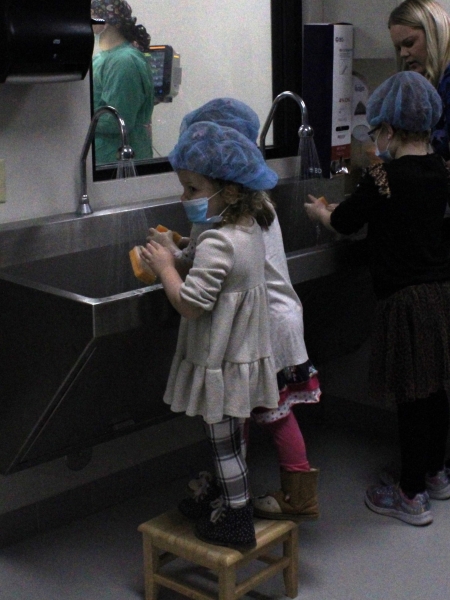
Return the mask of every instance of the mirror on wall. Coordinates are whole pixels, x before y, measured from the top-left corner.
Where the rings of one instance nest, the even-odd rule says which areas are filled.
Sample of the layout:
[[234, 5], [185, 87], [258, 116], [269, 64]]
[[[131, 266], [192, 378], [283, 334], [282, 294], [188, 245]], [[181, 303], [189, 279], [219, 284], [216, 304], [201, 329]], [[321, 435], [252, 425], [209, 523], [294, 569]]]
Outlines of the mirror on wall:
[[[178, 58], [177, 66], [182, 70], [181, 83], [171, 101], [155, 103], [151, 119], [152, 157], [136, 161], [137, 174], [149, 174], [171, 170], [166, 157], [177, 141], [181, 121], [184, 115], [211, 99], [220, 96], [230, 96], [246, 102], [257, 112], [262, 126], [268, 114], [275, 94], [288, 89], [300, 93], [301, 52], [301, 0], [229, 0], [225, 3], [221, 0], [212, 0], [187, 4], [182, 0], [129, 0], [138, 24], [144, 25], [151, 37], [151, 46], [170, 46]], [[266, 140], [267, 147], [274, 144], [282, 147], [286, 143], [283, 121], [295, 107], [280, 110], [274, 125], [274, 137], [271, 129]], [[94, 169], [94, 180], [110, 179], [114, 171], [115, 164], [102, 164], [98, 161]], [[93, 55], [99, 50], [97, 44]], [[95, 98], [95, 77], [93, 93]]]

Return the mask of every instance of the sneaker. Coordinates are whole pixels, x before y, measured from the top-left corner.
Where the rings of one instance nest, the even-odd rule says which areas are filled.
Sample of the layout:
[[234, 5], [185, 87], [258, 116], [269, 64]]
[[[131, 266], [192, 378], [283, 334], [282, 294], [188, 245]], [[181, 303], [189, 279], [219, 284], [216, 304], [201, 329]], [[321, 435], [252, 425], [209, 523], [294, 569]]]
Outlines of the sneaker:
[[178, 504], [178, 509], [182, 515], [191, 520], [196, 520], [204, 516], [209, 517], [213, 509], [211, 503], [218, 499], [221, 495], [221, 489], [217, 483], [214, 476], [210, 473], [206, 471], [201, 471], [197, 477], [189, 481], [188, 486], [192, 496], [184, 499]]
[[222, 497], [214, 503], [215, 508], [209, 517], [203, 517], [196, 522], [194, 531], [196, 536], [201, 540], [216, 545], [230, 547], [239, 550], [249, 550], [255, 548], [257, 544], [256, 539], [253, 521], [253, 507], [250, 503], [241, 508], [235, 509], [223, 504]]
[[448, 468], [440, 471], [434, 476], [426, 476], [426, 485], [429, 496], [433, 499], [445, 500], [450, 498], [450, 484], [449, 473], [450, 475]]
[[379, 514], [392, 517], [397, 518], [409, 524], [417, 526], [422, 526], [431, 523], [433, 519], [430, 508], [429, 496], [427, 492], [415, 494], [414, 498], [410, 499], [402, 492], [398, 485], [392, 485], [380, 486], [377, 485], [368, 487], [365, 497], [365, 503], [370, 509]]
[[[450, 468], [445, 468], [433, 476], [427, 475], [426, 478], [426, 487], [429, 497], [436, 500], [445, 500], [450, 498]], [[393, 485], [399, 481], [399, 477], [396, 477], [390, 470], [385, 470], [380, 473], [380, 480], [383, 485]]]

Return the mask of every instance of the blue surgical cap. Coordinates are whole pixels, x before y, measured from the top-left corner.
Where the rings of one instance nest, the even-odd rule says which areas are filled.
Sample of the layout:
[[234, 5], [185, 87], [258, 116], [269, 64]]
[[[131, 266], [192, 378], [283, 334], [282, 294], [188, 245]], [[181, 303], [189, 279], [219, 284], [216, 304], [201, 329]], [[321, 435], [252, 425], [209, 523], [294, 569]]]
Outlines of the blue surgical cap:
[[260, 125], [259, 118], [255, 111], [243, 102], [232, 98], [225, 97], [211, 100], [197, 109], [187, 114], [183, 119], [180, 128], [180, 135], [191, 125], [196, 122], [203, 121], [210, 121], [220, 125], [234, 128], [256, 144]]
[[235, 129], [210, 122], [200, 122], [191, 124], [181, 135], [175, 147], [170, 153], [168, 158], [174, 170], [188, 170], [213, 179], [220, 179], [230, 182], [239, 183], [248, 188], [254, 190], [272, 189], [276, 185], [278, 178], [277, 174], [267, 166], [261, 153], [257, 146], [244, 135]]
[[372, 93], [367, 104], [367, 119], [371, 127], [376, 127], [384, 121], [395, 128], [413, 132], [418, 132], [430, 130], [436, 125], [442, 115], [442, 102], [438, 93], [431, 83], [423, 76], [413, 71], [402, 71], [390, 77], [377, 88]]

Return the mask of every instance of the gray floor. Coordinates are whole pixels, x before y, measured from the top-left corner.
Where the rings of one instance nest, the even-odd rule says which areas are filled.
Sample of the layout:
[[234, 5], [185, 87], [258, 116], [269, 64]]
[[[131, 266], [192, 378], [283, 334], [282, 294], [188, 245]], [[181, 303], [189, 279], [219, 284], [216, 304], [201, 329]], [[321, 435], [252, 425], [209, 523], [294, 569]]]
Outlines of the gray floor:
[[[384, 435], [374, 429], [362, 430], [345, 425], [345, 419], [330, 419], [307, 427], [304, 431], [311, 464], [321, 469], [320, 484], [321, 519], [300, 525], [300, 559], [299, 600], [417, 600], [450, 598], [449, 552], [450, 548], [450, 501], [433, 501], [434, 522], [426, 528], [411, 527], [395, 519], [375, 515], [364, 506], [363, 497], [366, 486], [375, 481], [379, 468], [397, 456], [395, 434]], [[0, 600], [140, 600], [144, 599], [141, 539], [136, 529], [139, 524], [172, 506], [183, 496], [183, 490], [172, 485], [173, 489], [157, 489], [152, 497], [141, 497], [36, 538], [0, 550]], [[277, 486], [277, 468], [270, 441], [256, 433], [249, 455], [253, 492], [260, 493], [267, 487]], [[281, 577], [275, 577], [268, 583], [245, 597], [259, 600], [284, 599]], [[182, 596], [168, 590], [162, 590], [158, 600], [182, 600]], [[199, 571], [183, 566], [188, 577], [198, 578]], [[211, 590], [215, 585], [206, 572], [206, 582]]]

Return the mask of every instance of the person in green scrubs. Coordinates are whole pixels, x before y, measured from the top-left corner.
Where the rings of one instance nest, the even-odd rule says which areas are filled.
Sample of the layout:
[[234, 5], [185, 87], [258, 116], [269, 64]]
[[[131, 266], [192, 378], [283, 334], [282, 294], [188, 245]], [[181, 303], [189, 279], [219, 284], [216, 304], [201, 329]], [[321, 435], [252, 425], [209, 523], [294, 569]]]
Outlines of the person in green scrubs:
[[[132, 9], [125, 0], [91, 0], [91, 13], [93, 17], [103, 19], [106, 23], [93, 25], [94, 33], [98, 38], [100, 51], [94, 56], [92, 65], [93, 73], [93, 90], [94, 110], [107, 105], [114, 107], [125, 121], [129, 137], [129, 142], [135, 153], [134, 160], [151, 159], [153, 155], [151, 128], [151, 120], [154, 104], [154, 88], [151, 67], [143, 53], [149, 50], [150, 36], [143, 25], [136, 25], [136, 18], [132, 16]], [[95, 156], [97, 165], [117, 162], [117, 153], [122, 144], [116, 119], [111, 114], [103, 114], [97, 124], [95, 139]]]

